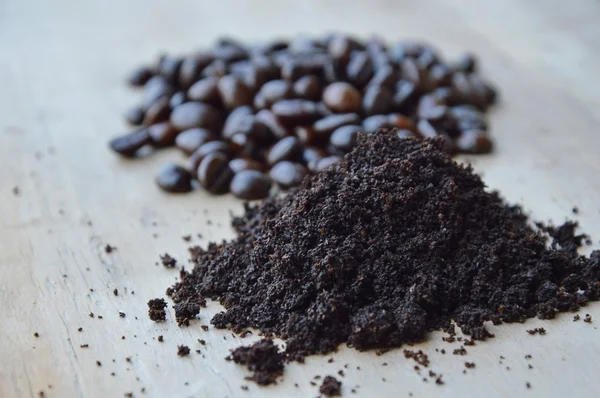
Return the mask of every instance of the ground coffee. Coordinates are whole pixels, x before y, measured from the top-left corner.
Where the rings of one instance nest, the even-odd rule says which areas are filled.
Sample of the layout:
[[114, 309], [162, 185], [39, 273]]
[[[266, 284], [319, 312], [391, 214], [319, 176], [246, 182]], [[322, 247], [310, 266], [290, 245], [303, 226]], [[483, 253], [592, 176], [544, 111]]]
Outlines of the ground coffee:
[[575, 310], [590, 300], [598, 300], [600, 292], [600, 251], [594, 251], [590, 257], [579, 256], [576, 251], [582, 239], [574, 233], [574, 223], [558, 228], [534, 228], [520, 207], [507, 204], [495, 193], [488, 193], [481, 179], [469, 166], [458, 164], [439, 148], [444, 144], [440, 139], [418, 141], [399, 138], [395, 131], [380, 130], [377, 134], [359, 137], [358, 146], [340, 162], [304, 182], [299, 188], [282, 197], [269, 199], [257, 206], [247, 205], [245, 215], [232, 221], [238, 236], [233, 241], [193, 250], [194, 270], [182, 273], [182, 280], [167, 291], [176, 303], [197, 302], [205, 298], [217, 300], [227, 308], [211, 320], [216, 327], [240, 330], [251, 326], [286, 339], [287, 360], [300, 360], [306, 355], [334, 351], [341, 342], [360, 350], [393, 347], [422, 340], [429, 331], [449, 327], [452, 319], [475, 340], [489, 337], [483, 322], [521, 322], [530, 317], [551, 318], [558, 312]]

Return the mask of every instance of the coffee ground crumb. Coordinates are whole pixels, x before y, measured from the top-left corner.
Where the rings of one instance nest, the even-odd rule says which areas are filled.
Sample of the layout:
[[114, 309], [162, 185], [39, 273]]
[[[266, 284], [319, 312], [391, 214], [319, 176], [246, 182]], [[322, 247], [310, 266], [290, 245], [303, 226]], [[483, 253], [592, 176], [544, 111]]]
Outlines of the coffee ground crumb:
[[157, 339], [159, 343], [160, 341], [161, 343], [164, 342], [164, 338], [163, 335], [159, 335]]
[[188, 346], [184, 345], [180, 345], [178, 346], [177, 355], [182, 357], [190, 354], [190, 349]]
[[189, 321], [196, 318], [200, 311], [200, 305], [196, 303], [190, 302], [181, 302], [174, 305], [176, 319], [179, 326], [189, 326]]
[[573, 321], [576, 322], [580, 320], [581, 319], [580, 315], [576, 314], [573, 318]]
[[115, 288], [113, 291], [114, 296], [118, 296], [118, 289]]
[[546, 333], [546, 329], [542, 327], [538, 328], [536, 328], [528, 330], [526, 330], [527, 333], [531, 335], [539, 334], [540, 335], [545, 335]]
[[176, 266], [177, 262], [176, 260], [167, 253], [163, 254], [165, 255], [160, 255], [160, 260], [163, 265], [164, 266], [168, 268], [173, 268]]
[[33, 334], [35, 338], [39, 338], [39, 334], [40, 333], [36, 332]]
[[587, 323], [592, 323], [592, 316], [589, 314], [585, 314], [585, 317], [583, 321]]
[[465, 367], [469, 369], [475, 368], [475, 366], [476, 366], [474, 362], [465, 362]]
[[149, 318], [153, 321], [158, 322], [166, 320], [166, 313], [165, 308], [168, 306], [165, 300], [161, 298], [156, 298], [149, 300], [147, 304], [149, 308], [148, 312]]
[[430, 362], [428, 356], [422, 350], [416, 351], [406, 349], [403, 351], [405, 358], [410, 359], [412, 359], [419, 364], [425, 367], [428, 367]]
[[453, 354], [456, 355], [460, 355], [462, 356], [467, 355], [467, 350], [463, 347], [461, 346], [460, 348], [456, 349], [453, 350]]
[[332, 376], [326, 376], [323, 381], [318, 391], [328, 397], [338, 396], [342, 395], [341, 394], [341, 387], [342, 383]]
[[233, 360], [237, 364], [245, 365], [249, 370], [253, 372], [252, 376], [245, 378], [255, 382], [260, 385], [267, 385], [275, 383], [277, 378], [283, 375], [284, 365], [284, 354], [279, 352], [279, 348], [275, 345], [271, 339], [263, 339], [250, 346], [241, 346], [232, 351], [230, 356], [225, 359]]

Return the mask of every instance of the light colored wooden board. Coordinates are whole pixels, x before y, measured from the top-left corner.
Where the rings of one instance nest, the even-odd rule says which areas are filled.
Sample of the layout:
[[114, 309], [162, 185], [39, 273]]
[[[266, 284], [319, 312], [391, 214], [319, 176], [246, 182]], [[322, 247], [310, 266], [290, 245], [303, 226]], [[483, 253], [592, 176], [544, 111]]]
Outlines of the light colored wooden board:
[[[344, 30], [364, 36], [375, 33], [391, 40], [407, 37], [427, 39], [451, 56], [470, 49], [481, 56], [484, 74], [500, 86], [503, 100], [491, 117], [498, 150], [490, 157], [468, 157], [493, 189], [500, 189], [508, 199], [525, 204], [537, 219], [563, 221], [576, 204], [584, 231], [600, 238], [599, 96], [596, 83], [600, 62], [600, 5], [593, 0], [561, 1], [376, 1], [372, 2], [314, 1], [283, 2], [113, 1], [101, 2], [4, 0], [0, 5], [0, 258], [0, 397], [30, 397], [43, 390], [50, 397], [118, 397], [127, 392], [154, 397], [317, 396], [317, 389], [308, 383], [314, 375], [335, 374], [345, 363], [344, 396], [358, 383], [357, 396], [382, 396], [503, 397], [596, 396], [600, 383], [595, 371], [600, 361], [600, 306], [585, 309], [598, 320], [591, 324], [574, 323], [568, 313], [551, 322], [532, 320], [523, 325], [507, 325], [491, 328], [498, 338], [470, 349], [467, 357], [437, 354], [435, 349], [456, 347], [441, 342], [439, 332], [419, 347], [431, 355], [433, 371], [444, 373], [445, 386], [423, 383], [399, 349], [380, 357], [343, 348], [329, 365], [326, 357], [310, 357], [305, 365], [291, 364], [282, 383], [275, 388], [241, 390], [245, 371], [223, 360], [228, 350], [244, 341], [221, 331], [202, 332], [201, 327], [218, 308], [212, 305], [191, 328], [177, 329], [170, 314], [169, 323], [157, 325], [146, 319], [146, 300], [161, 295], [178, 274], [154, 265], [161, 253], [168, 251], [182, 261], [187, 257], [182, 235], [201, 232], [205, 238], [194, 243], [231, 237], [228, 211], [241, 212], [241, 204], [230, 198], [215, 199], [201, 192], [185, 196], [165, 196], [151, 183], [155, 170], [165, 159], [181, 159], [176, 152], [164, 152], [136, 162], [121, 161], [106, 150], [106, 140], [124, 128], [119, 114], [139, 97], [123, 85], [124, 73], [142, 61], [152, 61], [160, 50], [184, 54], [223, 34], [249, 39]], [[183, 359], [176, 357], [176, 344], [198, 348], [197, 338], [208, 341], [202, 352]], [[526, 335], [525, 329], [540, 326], [549, 329], [545, 337]], [[464, 360], [475, 361], [478, 367], [464, 376]], [[107, 243], [118, 247], [110, 256], [101, 249]], [[17, 198], [10, 191], [17, 184], [22, 192]], [[166, 336], [163, 344], [156, 342], [158, 334]]]

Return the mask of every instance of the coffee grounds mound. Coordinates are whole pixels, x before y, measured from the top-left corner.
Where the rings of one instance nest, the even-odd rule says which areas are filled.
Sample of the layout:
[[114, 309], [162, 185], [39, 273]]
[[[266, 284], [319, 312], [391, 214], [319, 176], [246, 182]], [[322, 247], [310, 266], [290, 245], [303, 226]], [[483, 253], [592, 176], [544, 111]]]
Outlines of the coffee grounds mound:
[[166, 320], [166, 313], [165, 308], [168, 306], [165, 300], [161, 298], [156, 298], [149, 300], [147, 304], [149, 308], [148, 312], [149, 318], [153, 321], [158, 322]]
[[238, 238], [222, 244], [210, 244], [207, 250], [196, 250], [194, 270], [182, 274], [182, 280], [168, 291], [176, 303], [208, 298], [219, 301], [227, 310], [214, 316], [211, 322], [218, 328], [240, 329], [253, 327], [286, 340], [286, 352], [288, 360], [301, 360], [305, 355], [334, 351], [342, 342], [359, 350], [394, 347], [423, 340], [428, 331], [448, 328], [452, 319], [474, 340], [490, 337], [483, 323], [522, 322], [531, 317], [552, 318], [559, 312], [576, 310], [589, 300], [598, 300], [600, 292], [600, 252], [596, 251], [589, 257], [578, 256], [577, 241], [560, 232], [550, 247], [548, 232], [532, 226], [520, 207], [507, 204], [495, 193], [486, 192], [484, 184], [468, 165], [458, 164], [440, 149], [444, 143], [438, 140], [400, 139], [393, 132], [381, 130], [375, 134], [360, 138], [359, 145], [338, 164], [303, 182], [299, 188], [282, 197], [270, 199], [255, 207], [247, 206], [245, 215], [232, 221]]
[[330, 376], [326, 376], [324, 379], [322, 384], [319, 389], [319, 392], [323, 394], [328, 397], [339, 396], [341, 395], [341, 382], [334, 377]]
[[255, 382], [260, 385], [267, 385], [275, 383], [277, 378], [283, 375], [284, 365], [284, 354], [280, 352], [278, 348], [271, 339], [263, 339], [250, 346], [242, 346], [235, 349], [227, 359], [232, 360], [237, 364], [246, 365], [249, 370], [253, 372], [252, 376], [245, 378]]

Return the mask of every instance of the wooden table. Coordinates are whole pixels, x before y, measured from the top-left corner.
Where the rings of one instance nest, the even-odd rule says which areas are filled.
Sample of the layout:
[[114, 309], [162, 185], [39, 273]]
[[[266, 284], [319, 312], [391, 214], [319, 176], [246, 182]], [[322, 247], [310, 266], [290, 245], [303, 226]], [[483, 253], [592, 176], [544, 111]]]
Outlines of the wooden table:
[[[180, 159], [179, 153], [167, 151], [136, 162], [121, 161], [106, 149], [107, 139], [124, 129], [121, 112], [139, 98], [123, 84], [124, 74], [139, 63], [153, 60], [160, 51], [184, 53], [206, 44], [222, 33], [248, 39], [345, 30], [363, 37], [375, 33], [389, 40], [408, 37], [428, 39], [451, 56], [470, 49], [481, 56], [484, 74], [501, 87], [502, 103], [491, 116], [497, 152], [490, 156], [469, 158], [492, 188], [499, 188], [508, 199], [524, 204], [537, 219], [560, 221], [574, 216], [591, 236], [600, 237], [600, 132], [600, 101], [598, 77], [600, 70], [600, 5], [596, 0], [369, 1], [300, 1], [289, 4], [272, 1], [147, 1], [6, 0], [0, 3], [0, 360], [0, 397], [31, 397], [43, 391], [46, 397], [118, 397], [130, 392], [137, 396], [178, 397], [318, 396], [317, 388], [308, 383], [316, 375], [335, 374], [343, 368], [343, 396], [372, 396], [509, 397], [598, 396], [600, 353], [600, 305], [584, 309], [594, 317], [593, 323], [573, 322], [571, 313], [549, 322], [532, 320], [523, 325], [491, 327], [497, 338], [470, 348], [465, 358], [450, 353], [460, 345], [443, 343], [438, 332], [419, 347], [431, 355], [431, 369], [443, 374], [444, 386], [423, 382], [399, 349], [380, 357], [343, 348], [329, 364], [328, 357], [310, 357], [305, 365], [289, 365], [283, 382], [276, 387], [243, 389], [245, 370], [223, 359], [229, 349], [247, 341], [222, 331], [200, 329], [218, 308], [212, 304], [190, 328], [177, 328], [171, 312], [167, 323], [157, 325], [147, 319], [146, 300], [162, 295], [178, 274], [155, 265], [159, 255], [167, 251], [183, 262], [188, 256], [181, 235], [203, 233], [204, 239], [193, 238], [193, 244], [230, 237], [228, 210], [240, 213], [241, 203], [228, 197], [216, 199], [198, 191], [186, 196], [169, 196], [158, 191], [152, 181], [156, 169], [165, 159]], [[175, 354], [178, 343], [202, 350], [184, 359]], [[547, 336], [529, 336], [524, 330], [540, 326], [547, 328]], [[463, 373], [465, 360], [476, 362], [476, 368]], [[104, 252], [106, 243], [118, 247], [111, 255]], [[574, 205], [581, 211], [577, 217], [570, 213]], [[206, 339], [206, 348], [196, 341]]]

